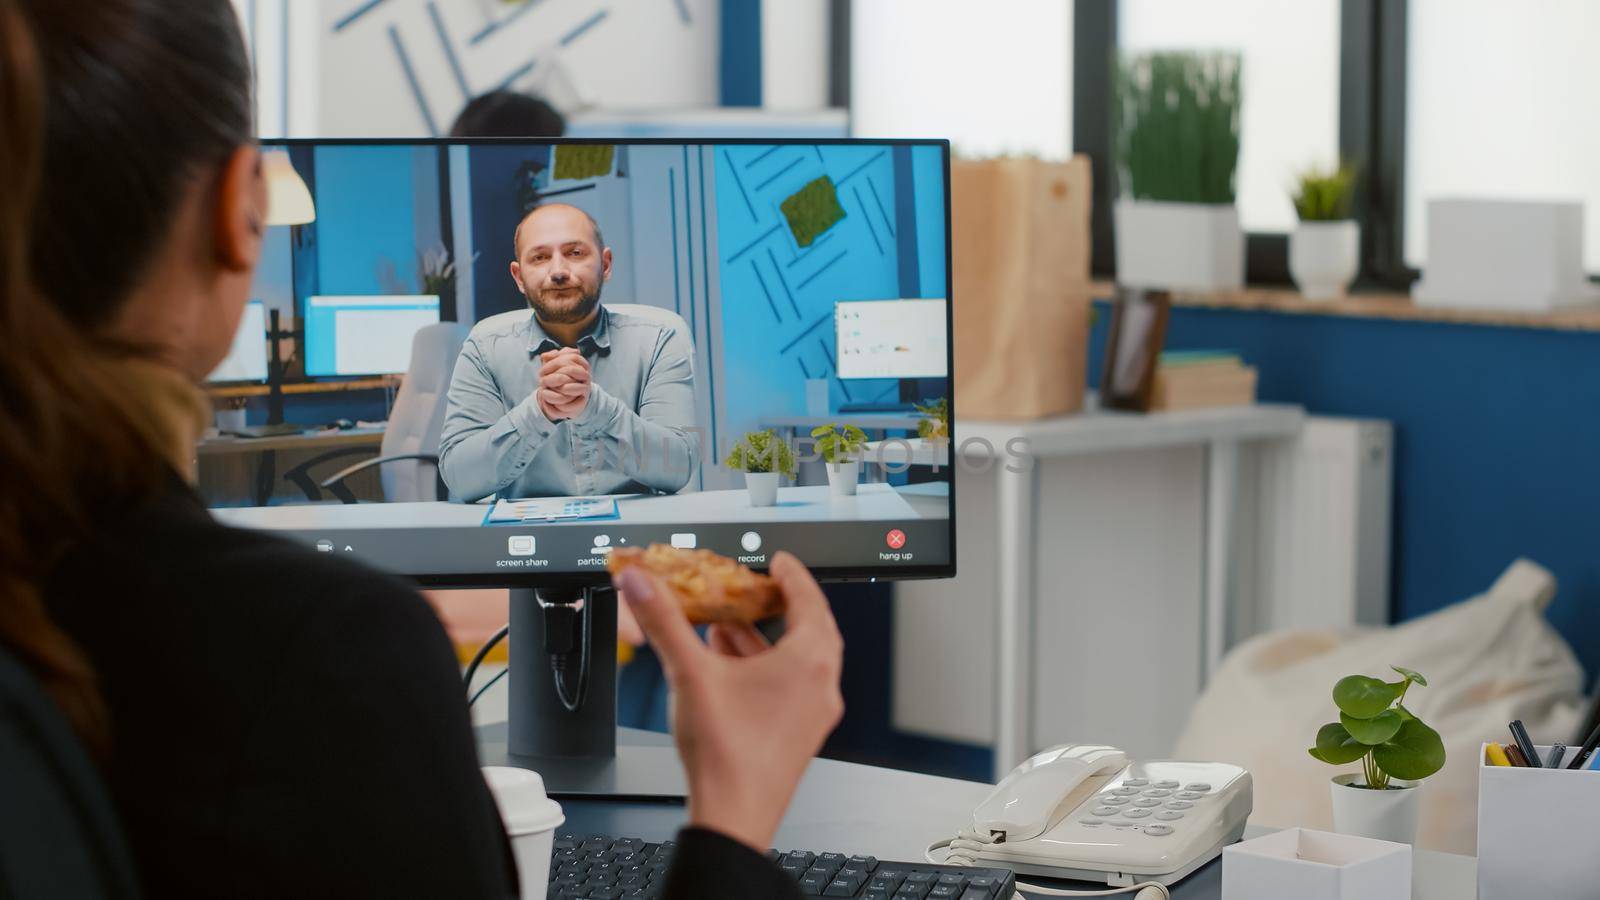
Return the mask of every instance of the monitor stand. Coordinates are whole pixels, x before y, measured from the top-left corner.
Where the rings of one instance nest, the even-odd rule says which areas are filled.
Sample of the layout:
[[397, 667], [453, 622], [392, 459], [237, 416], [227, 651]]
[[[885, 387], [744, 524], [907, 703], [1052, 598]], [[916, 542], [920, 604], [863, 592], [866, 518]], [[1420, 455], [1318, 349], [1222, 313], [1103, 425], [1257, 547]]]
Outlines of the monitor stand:
[[[511, 589], [508, 638], [509, 719], [505, 726], [488, 726], [478, 731], [481, 764], [515, 766], [539, 772], [552, 797], [685, 798], [687, 786], [676, 750], [668, 739], [659, 746], [618, 744], [616, 718], [617, 680], [617, 594], [609, 588]], [[546, 651], [546, 605], [581, 602], [587, 611], [572, 617], [574, 647], [580, 641], [583, 615], [590, 615], [588, 648], [590, 664], [586, 690], [575, 711], [568, 710], [557, 690], [550, 655]], [[569, 686], [577, 682], [576, 667], [567, 673]]]

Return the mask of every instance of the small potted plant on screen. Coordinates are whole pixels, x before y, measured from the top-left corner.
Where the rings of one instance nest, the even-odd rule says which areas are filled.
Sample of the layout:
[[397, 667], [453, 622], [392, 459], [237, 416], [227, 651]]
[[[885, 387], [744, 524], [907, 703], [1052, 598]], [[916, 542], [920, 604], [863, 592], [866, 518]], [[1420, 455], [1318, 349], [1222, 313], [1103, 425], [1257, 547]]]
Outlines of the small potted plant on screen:
[[775, 506], [780, 478], [784, 475], [794, 477], [796, 470], [792, 449], [772, 431], [764, 430], [747, 433], [734, 445], [726, 459], [725, 466], [744, 473], [751, 505], [755, 507]]
[[848, 496], [856, 493], [860, 469], [860, 458], [866, 442], [865, 433], [855, 425], [828, 424], [814, 428], [810, 435], [816, 440], [817, 450], [827, 464], [830, 493], [836, 496]]
[[1402, 705], [1411, 686], [1427, 687], [1426, 679], [1416, 671], [1394, 666], [1401, 680], [1390, 682], [1362, 675], [1350, 675], [1338, 681], [1331, 694], [1339, 713], [1339, 721], [1321, 726], [1309, 754], [1335, 767], [1359, 763], [1362, 771], [1334, 776], [1331, 784], [1334, 826], [1341, 833], [1403, 843], [1413, 842], [1417, 824], [1420, 782], [1443, 768], [1446, 753], [1440, 735]]
[[1357, 170], [1349, 164], [1342, 164], [1333, 170], [1309, 169], [1299, 174], [1293, 199], [1299, 222], [1290, 239], [1289, 262], [1291, 275], [1305, 298], [1313, 300], [1334, 299], [1345, 295], [1358, 270], [1360, 233], [1358, 224], [1350, 216]]

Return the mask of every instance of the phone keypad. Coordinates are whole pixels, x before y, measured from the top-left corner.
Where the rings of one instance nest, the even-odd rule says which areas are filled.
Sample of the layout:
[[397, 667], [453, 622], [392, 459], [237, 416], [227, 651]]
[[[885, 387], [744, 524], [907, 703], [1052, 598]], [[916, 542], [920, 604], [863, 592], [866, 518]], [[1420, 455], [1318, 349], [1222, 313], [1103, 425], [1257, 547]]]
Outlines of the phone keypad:
[[[1095, 797], [1096, 805], [1088, 816], [1077, 821], [1084, 826], [1130, 829], [1152, 837], [1164, 837], [1174, 833], [1175, 824], [1185, 818], [1185, 812], [1193, 808], [1196, 801], [1204, 799], [1212, 789], [1211, 785], [1198, 782], [1183, 784], [1174, 780], [1151, 781], [1145, 778], [1127, 778], [1111, 789]], [[1139, 821], [1152, 818], [1157, 821]]]

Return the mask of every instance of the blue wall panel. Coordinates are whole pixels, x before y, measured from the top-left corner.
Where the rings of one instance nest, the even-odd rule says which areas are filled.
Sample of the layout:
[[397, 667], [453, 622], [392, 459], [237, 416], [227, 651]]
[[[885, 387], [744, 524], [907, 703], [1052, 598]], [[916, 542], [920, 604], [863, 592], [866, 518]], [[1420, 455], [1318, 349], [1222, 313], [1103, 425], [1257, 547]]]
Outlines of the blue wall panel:
[[315, 150], [318, 253], [320, 291], [325, 294], [373, 295], [391, 293], [380, 279], [389, 266], [410, 292], [417, 292], [418, 249], [416, 242], [412, 148], [405, 147], [355, 146], [347, 147], [319, 147]]
[[[737, 379], [726, 401], [728, 422], [736, 429], [748, 428], [765, 415], [805, 413], [804, 379], [834, 376], [833, 303], [842, 300], [887, 300], [905, 297], [904, 287], [917, 288], [911, 296], [944, 297], [942, 177], [929, 181], [918, 168], [898, 176], [894, 151], [884, 146], [784, 146], [726, 146], [718, 149], [715, 174], [725, 364], [731, 378]], [[805, 248], [799, 247], [779, 207], [783, 200], [823, 174], [832, 179], [844, 216]], [[894, 399], [899, 383], [892, 379], [834, 380], [831, 386], [831, 403]], [[918, 224], [909, 235], [897, 223], [897, 192], [912, 184], [917, 196], [909, 199]], [[919, 248], [912, 286], [904, 283], [900, 263], [901, 240]], [[923, 221], [938, 218], [939, 252], [932, 255], [920, 252]]]
[[[1260, 369], [1260, 400], [1301, 404], [1314, 414], [1388, 419], [1396, 427], [1392, 604], [1397, 621], [1419, 616], [1481, 592], [1513, 559], [1523, 555], [1549, 568], [1559, 580], [1559, 592], [1547, 615], [1592, 673], [1600, 672], [1600, 547], [1595, 535], [1600, 509], [1600, 415], [1600, 334], [1256, 312], [1175, 309], [1166, 341], [1169, 349], [1231, 348]], [[1101, 315], [1092, 344], [1091, 379], [1097, 381], [1107, 316]]]

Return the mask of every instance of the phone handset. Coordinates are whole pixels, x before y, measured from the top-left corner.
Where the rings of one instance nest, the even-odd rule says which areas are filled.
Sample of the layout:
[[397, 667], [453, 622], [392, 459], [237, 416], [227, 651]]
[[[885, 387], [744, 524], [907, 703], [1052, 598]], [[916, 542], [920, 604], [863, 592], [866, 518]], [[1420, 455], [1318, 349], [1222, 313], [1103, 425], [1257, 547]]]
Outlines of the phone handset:
[[[1035, 754], [1007, 775], [973, 812], [973, 823], [953, 839], [934, 843], [924, 856], [931, 862], [952, 865], [972, 865], [987, 845], [1033, 839], [1049, 830], [1129, 765], [1127, 755], [1117, 748], [1100, 745], [1060, 745]], [[1167, 900], [1170, 896], [1167, 887], [1154, 881], [1106, 890], [1073, 891], [1049, 888], [1018, 882], [1018, 888], [1049, 896], [1108, 896], [1138, 891], [1134, 900]], [[934, 859], [933, 852], [944, 848], [948, 852], [943, 860]]]

